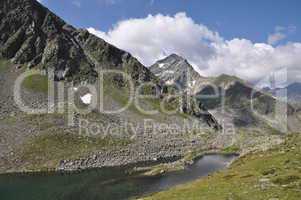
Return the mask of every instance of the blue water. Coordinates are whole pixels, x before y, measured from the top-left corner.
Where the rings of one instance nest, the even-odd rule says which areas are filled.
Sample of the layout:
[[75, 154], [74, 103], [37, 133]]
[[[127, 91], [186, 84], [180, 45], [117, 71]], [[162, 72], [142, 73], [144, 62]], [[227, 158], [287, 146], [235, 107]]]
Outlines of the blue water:
[[182, 171], [171, 173], [158, 177], [142, 177], [135, 174], [130, 174], [131, 167], [120, 167], [106, 168], [95, 170], [89, 170], [78, 173], [68, 174], [52, 173], [54, 174], [40, 174], [22, 175], [18, 174], [4, 175], [0, 175], [0, 200], [109, 200], [128, 199], [133, 197], [137, 197], [151, 193], [161, 191], [177, 185], [192, 181], [200, 178], [216, 171], [226, 168], [229, 163], [235, 158], [235, 155], [206, 155], [199, 159], [191, 166]]

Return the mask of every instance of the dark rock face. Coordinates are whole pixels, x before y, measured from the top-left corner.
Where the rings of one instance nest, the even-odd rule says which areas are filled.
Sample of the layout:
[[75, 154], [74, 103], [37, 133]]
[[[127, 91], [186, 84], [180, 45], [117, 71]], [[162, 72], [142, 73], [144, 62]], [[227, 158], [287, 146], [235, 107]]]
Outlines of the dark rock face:
[[35, 0], [2, 0], [0, 3], [0, 57], [10, 59], [17, 64], [27, 64], [28, 68], [37, 67], [49, 73], [53, 71], [56, 80], [83, 81], [94, 82], [97, 76], [97, 70], [104, 68], [122, 69], [130, 74], [137, 81], [147, 81], [152, 79], [153, 75], [141, 64], [129, 54], [109, 44], [84, 30], [76, 29], [65, 22]]

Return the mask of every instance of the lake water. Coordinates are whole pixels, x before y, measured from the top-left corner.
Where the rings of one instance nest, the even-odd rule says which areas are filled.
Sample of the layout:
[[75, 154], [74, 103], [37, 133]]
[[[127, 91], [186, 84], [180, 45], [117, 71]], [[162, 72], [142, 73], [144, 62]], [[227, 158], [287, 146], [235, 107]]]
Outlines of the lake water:
[[3, 200], [86, 200], [110, 200], [127, 199], [142, 196], [147, 194], [164, 190], [174, 186], [192, 181], [227, 167], [229, 163], [235, 159], [236, 155], [206, 155], [199, 159], [191, 166], [182, 171], [171, 173], [158, 177], [143, 177], [128, 173], [131, 167], [122, 167], [106, 168], [95, 170], [88, 170], [80, 173], [66, 174], [55, 173], [51, 174], [40, 174], [22, 175], [18, 174], [8, 175], [0, 175], [0, 199]]

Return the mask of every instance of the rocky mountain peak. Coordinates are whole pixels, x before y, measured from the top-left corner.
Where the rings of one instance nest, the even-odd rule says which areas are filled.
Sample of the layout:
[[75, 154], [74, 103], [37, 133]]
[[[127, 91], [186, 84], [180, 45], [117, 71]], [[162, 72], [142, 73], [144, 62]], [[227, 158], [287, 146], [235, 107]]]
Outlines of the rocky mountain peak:
[[152, 66], [151, 65], [151, 69], [154, 65], [159, 64], [159, 67], [163, 67], [163, 65], [165, 65], [164, 68], [169, 67], [169, 71], [172, 66], [175, 70], [181, 70], [183, 71], [188, 69], [186, 68], [193, 69], [189, 62], [184, 58], [183, 57], [178, 55], [174, 53], [158, 61]]
[[151, 71], [168, 85], [176, 84], [186, 91], [191, 94], [195, 94], [206, 78], [203, 77], [199, 75], [199, 73], [195, 71], [191, 64], [184, 58], [176, 54], [171, 54], [171, 55], [163, 59], [158, 61], [153, 65], [150, 68]]
[[174, 53], [172, 54], [171, 54], [165, 58], [161, 60], [162, 62], [173, 61], [182, 61], [186, 60], [182, 57]]

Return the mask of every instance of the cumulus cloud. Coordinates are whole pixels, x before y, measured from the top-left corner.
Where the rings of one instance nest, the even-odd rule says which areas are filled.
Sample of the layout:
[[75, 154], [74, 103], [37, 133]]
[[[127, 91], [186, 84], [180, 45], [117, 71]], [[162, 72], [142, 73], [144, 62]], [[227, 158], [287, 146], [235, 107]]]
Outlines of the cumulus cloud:
[[[220, 36], [218, 32], [211, 30], [205, 25], [196, 23], [184, 13], [179, 13], [173, 16], [167, 16], [159, 14], [154, 16], [150, 15], [145, 18], [123, 20], [116, 24], [112, 29], [107, 32], [103, 32], [94, 28], [87, 28], [90, 32], [98, 36], [120, 48], [130, 52], [134, 56], [140, 60], [144, 65], [148, 66], [170, 54], [176, 53], [186, 58], [201, 75], [208, 76], [216, 76], [223, 73], [235, 75], [254, 83], [259, 81], [272, 72], [286, 68], [293, 72], [289, 76], [290, 81], [300, 80], [296, 74], [301, 74], [301, 43], [289, 43], [282, 45], [274, 46], [268, 43], [255, 43], [249, 40], [241, 38], [234, 38], [230, 40], [226, 40]], [[282, 27], [277, 27], [274, 31], [281, 32]], [[293, 31], [292, 26], [285, 31]]]
[[121, 48], [130, 52], [147, 66], [153, 64], [157, 59], [162, 58], [174, 52], [184, 56], [192, 62], [199, 63], [210, 58], [214, 54], [214, 50], [211, 44], [212, 41], [217, 42], [222, 41], [222, 38], [215, 32], [210, 31], [206, 26], [195, 24], [193, 20], [187, 17], [185, 13], [179, 13], [172, 17], [159, 14], [155, 16], [150, 15], [143, 19], [131, 19], [119, 22], [114, 28], [107, 33], [91, 28], [87, 29], [92, 33]]

